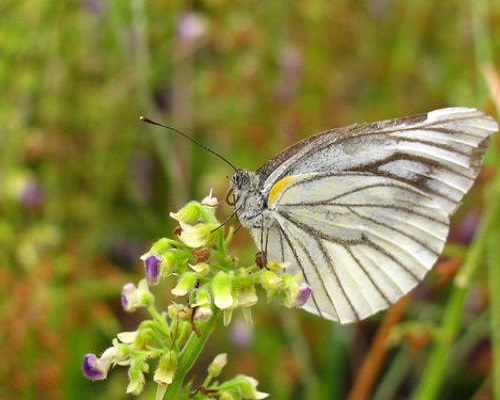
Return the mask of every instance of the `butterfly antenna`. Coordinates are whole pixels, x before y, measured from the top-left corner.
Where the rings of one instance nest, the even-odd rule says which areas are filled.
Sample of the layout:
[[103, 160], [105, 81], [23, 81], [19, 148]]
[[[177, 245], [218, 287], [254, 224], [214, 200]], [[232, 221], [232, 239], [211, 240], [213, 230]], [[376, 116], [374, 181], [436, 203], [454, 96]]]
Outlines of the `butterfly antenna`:
[[200, 147], [204, 149], [214, 155], [227, 164], [236, 172], [238, 169], [227, 159], [212, 149], [194, 139], [188, 135], [175, 128], [159, 123], [148, 118], [144, 116], [140, 116], [140, 120], [149, 124], [154, 125], [165, 128], [172, 131], [176, 133]]
[[230, 221], [236, 213], [237, 211], [235, 208], [232, 213], [221, 222], [220, 223], [217, 227], [210, 231], [212, 233], [223, 227], [226, 223]]

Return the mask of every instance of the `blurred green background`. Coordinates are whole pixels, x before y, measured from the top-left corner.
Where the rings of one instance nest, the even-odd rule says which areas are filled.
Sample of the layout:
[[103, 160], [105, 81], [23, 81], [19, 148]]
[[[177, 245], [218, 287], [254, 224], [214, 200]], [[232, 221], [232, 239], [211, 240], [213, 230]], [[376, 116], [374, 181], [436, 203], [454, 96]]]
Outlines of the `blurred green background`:
[[[493, 0], [450, 1], [410, 0], [311, 0], [303, 1], [211, 0], [189, 1], [163, 0], [79, 0], [69, 1], [3, 0], [0, 5], [0, 399], [125, 399], [126, 370], [117, 366], [105, 382], [89, 383], [79, 370], [85, 353], [104, 351], [118, 331], [135, 328], [143, 316], [122, 313], [119, 298], [122, 285], [143, 276], [139, 257], [155, 239], [171, 234], [173, 226], [167, 214], [191, 199], [202, 199], [212, 186], [218, 198], [224, 198], [230, 169], [216, 158], [169, 132], [139, 122], [142, 113], [186, 132], [244, 168], [255, 169], [285, 146], [320, 130], [353, 123], [396, 117], [452, 105], [473, 106], [497, 116], [500, 99], [500, 2]], [[478, 183], [455, 218], [445, 262], [439, 264], [416, 292], [404, 312], [404, 322], [382, 323], [384, 314], [356, 325], [342, 327], [299, 311], [262, 306], [253, 310], [254, 325], [247, 326], [236, 318], [230, 328], [218, 327], [195, 372], [199, 377], [216, 352], [229, 352], [228, 378], [239, 372], [253, 375], [272, 399], [342, 399], [347, 397], [383, 399], [432, 398], [432, 389], [442, 399], [493, 398], [493, 387], [499, 383], [499, 298], [491, 289], [500, 278], [495, 275], [500, 219], [493, 203], [500, 159], [497, 137]], [[238, 231], [232, 253], [251, 263], [255, 249], [247, 233]], [[452, 284], [452, 276], [464, 258], [475, 278], [460, 289]], [[374, 361], [371, 344], [382, 366], [369, 380], [359, 373], [365, 359]], [[468, 255], [468, 245], [481, 217], [490, 209], [489, 224], [472, 244], [475, 258]], [[384, 333], [392, 345], [386, 354], [373, 338]], [[231, 212], [228, 207], [219, 209], [221, 220]], [[153, 391], [147, 389], [142, 398], [154, 398]], [[366, 397], [355, 391], [365, 386]]]

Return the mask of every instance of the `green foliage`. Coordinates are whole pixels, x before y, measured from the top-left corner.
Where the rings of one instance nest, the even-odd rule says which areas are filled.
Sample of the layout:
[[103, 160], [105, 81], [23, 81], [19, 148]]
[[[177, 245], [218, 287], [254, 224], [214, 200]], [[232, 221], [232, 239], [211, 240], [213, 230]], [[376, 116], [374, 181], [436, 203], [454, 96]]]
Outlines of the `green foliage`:
[[[285, 146], [325, 128], [405, 115], [450, 105], [474, 106], [498, 116], [498, 71], [500, 48], [500, 4], [492, 0], [435, 2], [428, 0], [351, 2], [324, 0], [294, 1], [253, 1], [203, 0], [195, 2], [150, 0], [113, 1], [83, 0], [76, 2], [9, 0], [0, 6], [0, 247], [0, 292], [1, 398], [120, 399], [128, 378], [116, 370], [106, 383], [91, 384], [81, 376], [81, 359], [88, 350], [104, 348], [120, 330], [136, 330], [140, 318], [122, 313], [117, 294], [125, 282], [138, 280], [141, 272], [138, 256], [173, 227], [167, 213], [192, 198], [201, 198], [213, 186], [217, 197], [224, 198], [228, 166], [173, 134], [140, 123], [142, 113], [176, 127], [223, 154], [236, 165], [254, 169]], [[376, 398], [410, 397], [450, 399], [465, 398], [494, 389], [499, 397], [500, 370], [497, 274], [497, 242], [500, 226], [498, 209], [498, 138], [494, 138], [484, 172], [456, 218], [450, 237], [449, 261], [436, 267], [405, 311], [406, 319], [420, 324], [419, 329], [396, 325], [387, 336], [393, 348], [369, 391]], [[241, 328], [236, 314], [229, 328], [216, 337], [192, 374], [199, 377], [217, 352], [239, 355], [222, 373], [230, 377], [240, 372], [254, 376], [273, 399], [308, 398], [345, 398], [353, 386], [370, 385], [359, 374], [359, 365], [381, 323], [381, 316], [354, 326], [340, 327], [298, 311], [255, 305], [254, 326]], [[250, 261], [256, 250], [242, 229], [236, 233], [232, 253]], [[467, 280], [451, 279], [462, 260]], [[470, 239], [481, 219], [480, 229], [470, 247]], [[155, 396], [151, 389], [145, 388], [144, 398]], [[171, 302], [167, 294], [158, 301]]]

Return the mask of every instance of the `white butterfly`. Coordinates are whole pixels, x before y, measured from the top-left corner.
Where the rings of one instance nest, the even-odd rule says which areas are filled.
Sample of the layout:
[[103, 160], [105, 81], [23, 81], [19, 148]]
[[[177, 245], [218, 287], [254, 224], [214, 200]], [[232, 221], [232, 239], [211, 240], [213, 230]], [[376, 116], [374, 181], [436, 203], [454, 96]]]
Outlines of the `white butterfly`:
[[491, 135], [499, 129], [495, 120], [483, 112], [469, 108], [446, 108], [419, 115], [328, 130], [301, 141], [283, 151], [255, 172], [237, 170], [230, 180], [237, 215], [241, 224], [250, 229], [257, 246], [266, 253], [268, 260], [289, 261], [291, 273], [301, 270], [306, 281], [313, 289], [311, 298], [302, 308], [324, 318], [345, 323], [360, 320], [388, 307], [418, 284], [437, 260], [445, 244], [449, 229], [450, 217], [477, 177]]

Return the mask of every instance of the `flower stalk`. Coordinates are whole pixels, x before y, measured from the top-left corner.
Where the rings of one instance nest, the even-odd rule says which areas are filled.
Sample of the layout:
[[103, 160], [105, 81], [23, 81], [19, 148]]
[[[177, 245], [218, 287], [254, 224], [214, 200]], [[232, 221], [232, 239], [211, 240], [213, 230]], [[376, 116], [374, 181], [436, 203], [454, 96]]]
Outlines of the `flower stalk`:
[[[279, 263], [271, 263], [265, 268], [256, 264], [244, 268], [227, 252], [233, 233], [231, 228], [226, 236], [215, 216], [214, 197], [207, 197], [200, 203], [192, 201], [171, 216], [178, 221], [179, 227], [175, 230], [179, 240], [163, 238], [154, 243], [150, 250], [140, 257], [144, 264], [144, 278], [136, 285], [128, 282], [122, 289], [122, 304], [125, 311], [132, 312], [139, 308], [145, 308], [151, 317], [140, 324], [136, 331], [119, 333], [111, 346], [99, 357], [91, 353], [85, 356], [82, 368], [85, 375], [92, 380], [101, 380], [107, 377], [109, 369], [116, 365], [128, 366], [129, 383], [125, 392], [136, 395], [140, 394], [147, 382], [151, 367], [152, 379], [158, 386], [156, 399], [263, 399], [268, 395], [257, 390], [257, 381], [243, 374], [224, 382], [215, 381], [227, 361], [227, 355], [220, 355], [215, 358], [202, 385], [193, 391], [189, 384], [185, 385], [186, 377], [198, 358], [221, 316], [224, 324], [229, 325], [235, 309], [240, 308], [247, 322], [252, 320], [250, 308], [258, 302], [256, 286], [262, 287], [266, 293], [267, 300], [277, 300], [288, 307], [303, 305], [312, 293], [310, 287], [302, 282], [301, 274], [291, 275], [283, 273], [285, 266]], [[177, 279], [171, 293], [174, 299], [165, 311], [158, 310], [154, 303], [155, 297], [151, 290], [159, 286], [166, 279]]]

